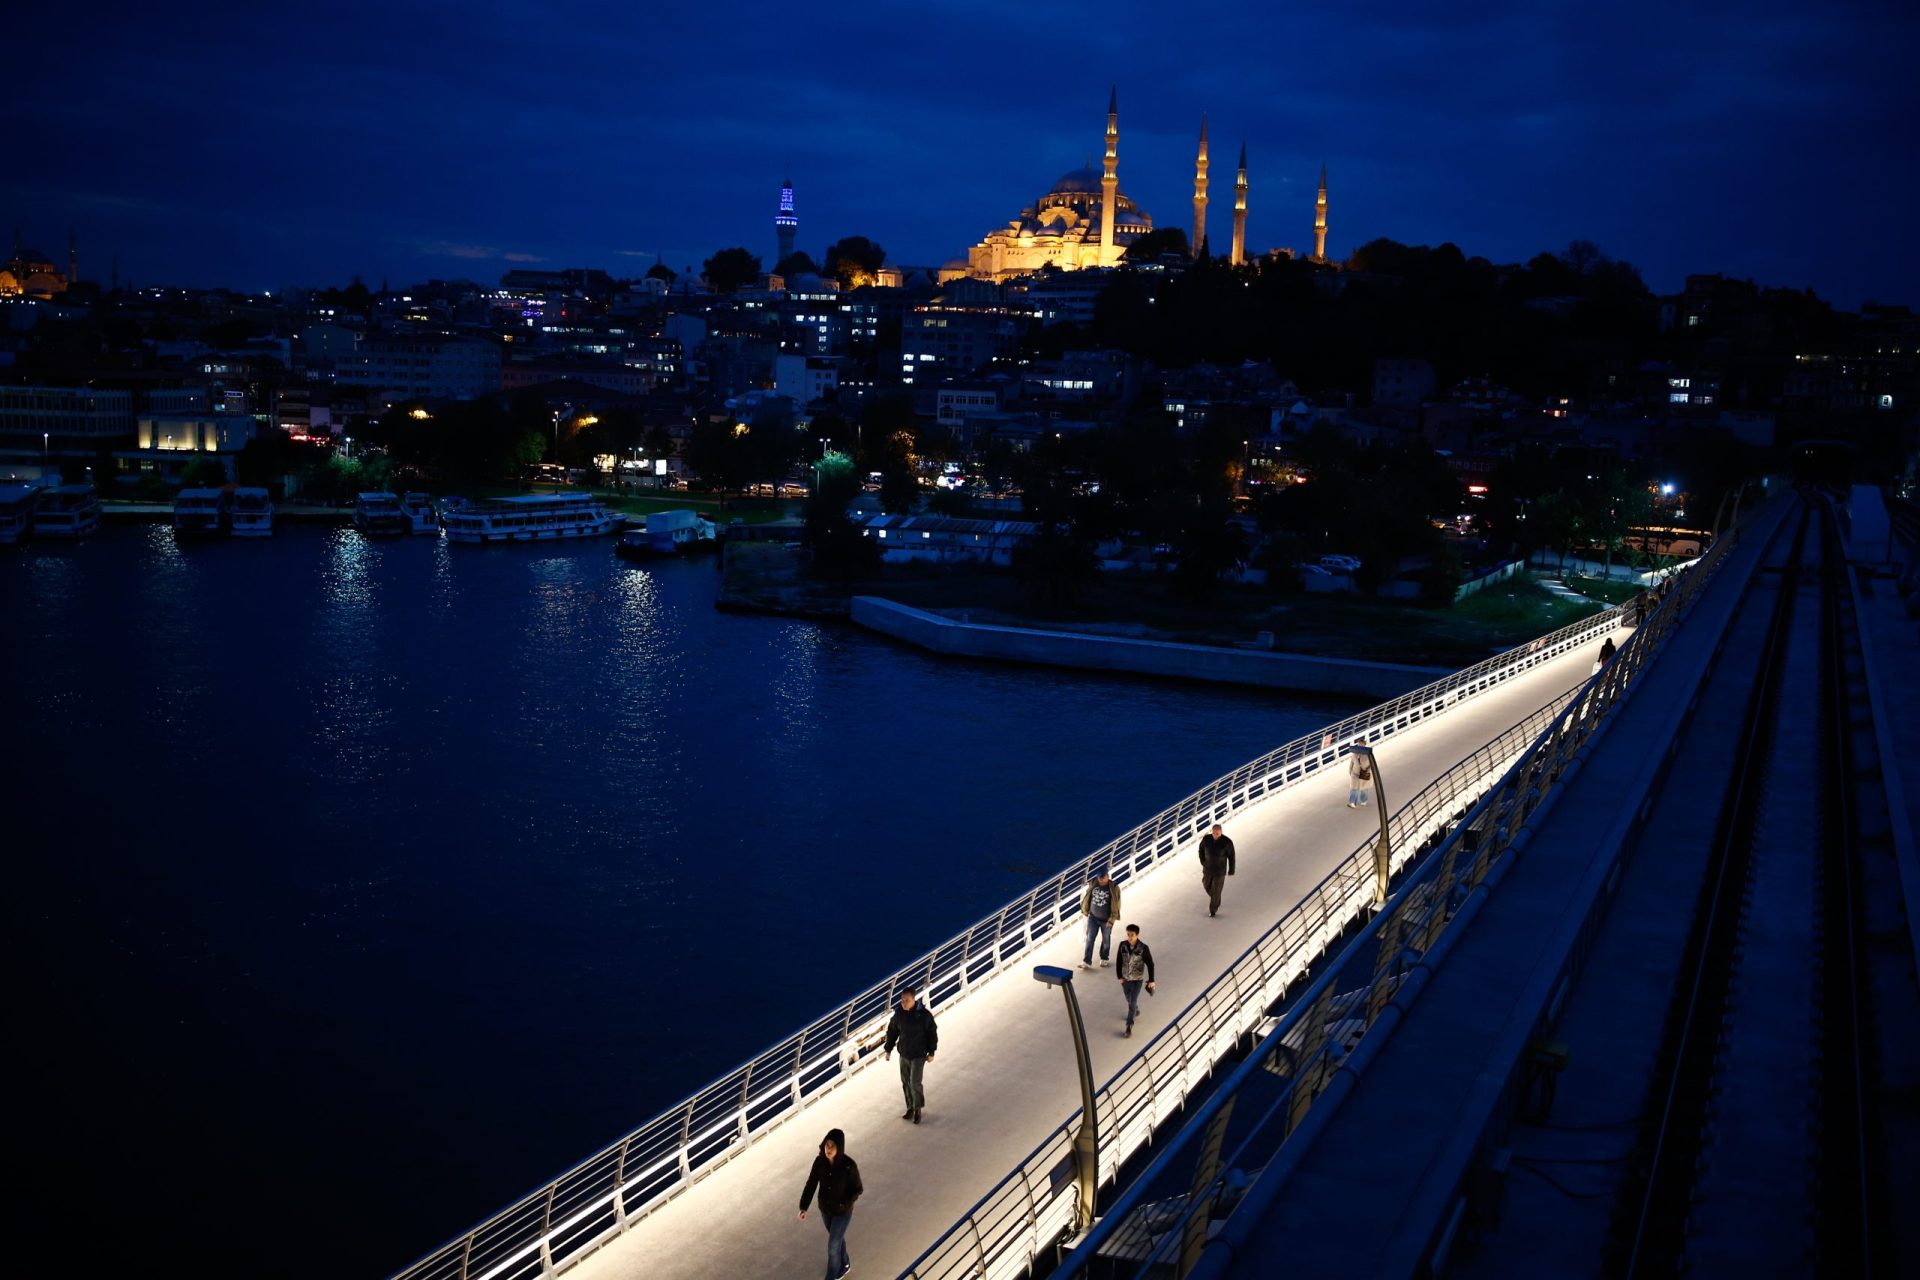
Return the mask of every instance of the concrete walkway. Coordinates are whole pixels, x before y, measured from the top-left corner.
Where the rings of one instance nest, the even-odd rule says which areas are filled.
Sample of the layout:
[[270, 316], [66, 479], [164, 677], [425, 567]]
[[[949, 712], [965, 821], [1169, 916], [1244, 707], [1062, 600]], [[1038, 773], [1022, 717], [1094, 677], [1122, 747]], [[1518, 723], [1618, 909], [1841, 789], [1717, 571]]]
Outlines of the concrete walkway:
[[[861, 1277], [895, 1277], [1080, 1106], [1070, 1038], [1060, 995], [1012, 970], [940, 1018], [941, 1049], [925, 1072], [926, 1110], [923, 1125], [905, 1123], [897, 1073], [890, 1063], [867, 1069], [580, 1263], [570, 1274], [589, 1280], [807, 1277], [824, 1272], [825, 1235], [816, 1208], [803, 1225], [797, 1221], [797, 1204], [815, 1149], [828, 1128], [841, 1127], [866, 1184], [848, 1235], [849, 1252]], [[1283, 792], [1239, 816], [1226, 830], [1238, 847], [1238, 866], [1218, 918], [1209, 918], [1196, 864], [1180, 857], [1124, 888], [1122, 923], [1139, 923], [1158, 963], [1158, 992], [1142, 999], [1144, 1022], [1131, 1040], [1121, 1038], [1124, 1002], [1113, 969], [1076, 970], [1097, 1080], [1107, 1079], [1369, 835], [1373, 811], [1345, 808], [1347, 776], [1342, 767]], [[1465, 755], [1588, 677], [1598, 646], [1597, 640], [1393, 738], [1378, 757], [1390, 804], [1397, 807]], [[1018, 970], [1041, 964], [1078, 965], [1080, 941], [1064, 936], [1037, 950]], [[809, 942], [795, 937], [802, 958]]]

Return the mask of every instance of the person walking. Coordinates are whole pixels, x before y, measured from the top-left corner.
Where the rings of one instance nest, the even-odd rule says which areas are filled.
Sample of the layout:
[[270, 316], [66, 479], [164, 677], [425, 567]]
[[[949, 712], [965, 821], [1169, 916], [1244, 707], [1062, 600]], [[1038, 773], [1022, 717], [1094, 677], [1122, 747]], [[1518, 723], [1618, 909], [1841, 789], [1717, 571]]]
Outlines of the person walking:
[[1138, 1016], [1138, 1001], [1142, 985], [1151, 994], [1155, 984], [1154, 960], [1150, 947], [1140, 940], [1139, 925], [1128, 925], [1125, 929], [1125, 939], [1117, 950], [1116, 971], [1127, 1000], [1127, 1013], [1124, 1036], [1130, 1038], [1134, 1023]]
[[883, 1051], [883, 1059], [890, 1057], [897, 1046], [901, 1055], [900, 1074], [906, 1107], [901, 1118], [919, 1124], [924, 1104], [923, 1073], [925, 1065], [933, 1060], [938, 1040], [937, 1024], [929, 1009], [917, 1002], [915, 989], [910, 986], [901, 993], [899, 1007], [889, 1020]]
[[864, 1190], [857, 1164], [845, 1152], [845, 1139], [842, 1129], [835, 1128], [828, 1131], [819, 1148], [819, 1154], [813, 1163], [799, 1203], [799, 1221], [804, 1222], [817, 1189], [821, 1219], [829, 1236], [825, 1280], [838, 1280], [852, 1270], [845, 1239], [854, 1203]]
[[1369, 789], [1373, 779], [1373, 755], [1362, 739], [1356, 741], [1349, 755], [1350, 790], [1348, 808], [1357, 808], [1369, 803]]
[[1104, 967], [1109, 962], [1113, 923], [1120, 914], [1120, 888], [1112, 881], [1109, 872], [1102, 868], [1083, 892], [1081, 911], [1086, 923], [1086, 936], [1082, 968], [1092, 968], [1094, 943], [1097, 933], [1100, 945], [1100, 966]]
[[1596, 674], [1604, 668], [1614, 657], [1616, 650], [1613, 639], [1610, 635], [1604, 641], [1593, 669]]
[[1198, 854], [1202, 870], [1202, 881], [1209, 898], [1209, 916], [1216, 916], [1220, 906], [1224, 879], [1235, 874], [1235, 848], [1232, 840], [1224, 835], [1221, 824], [1215, 821], [1210, 832], [1199, 841]]

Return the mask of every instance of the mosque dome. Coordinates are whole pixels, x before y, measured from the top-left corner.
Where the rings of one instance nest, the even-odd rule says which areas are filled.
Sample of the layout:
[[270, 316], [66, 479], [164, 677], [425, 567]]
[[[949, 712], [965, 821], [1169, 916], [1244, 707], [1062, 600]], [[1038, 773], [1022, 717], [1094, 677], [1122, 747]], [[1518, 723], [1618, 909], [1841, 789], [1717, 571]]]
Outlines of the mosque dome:
[[1048, 192], [1049, 195], [1079, 194], [1101, 194], [1102, 172], [1091, 166], [1085, 166], [1068, 172], [1056, 181]]

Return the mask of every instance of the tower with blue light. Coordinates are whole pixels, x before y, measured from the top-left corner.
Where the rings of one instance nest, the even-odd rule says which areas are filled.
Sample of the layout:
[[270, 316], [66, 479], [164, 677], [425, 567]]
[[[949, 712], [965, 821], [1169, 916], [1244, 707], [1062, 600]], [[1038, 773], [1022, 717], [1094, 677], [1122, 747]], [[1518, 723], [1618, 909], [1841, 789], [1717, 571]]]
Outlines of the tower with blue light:
[[778, 211], [774, 220], [778, 242], [777, 264], [792, 255], [797, 231], [798, 220], [795, 212], [793, 184], [789, 175], [784, 181], [781, 188]]

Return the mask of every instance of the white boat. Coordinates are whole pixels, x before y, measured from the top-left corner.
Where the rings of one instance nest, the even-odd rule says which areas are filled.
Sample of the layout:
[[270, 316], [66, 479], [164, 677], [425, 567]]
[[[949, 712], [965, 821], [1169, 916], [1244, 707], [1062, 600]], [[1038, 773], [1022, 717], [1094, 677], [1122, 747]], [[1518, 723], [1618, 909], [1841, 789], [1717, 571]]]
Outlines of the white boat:
[[96, 532], [102, 523], [101, 508], [98, 497], [91, 485], [64, 485], [40, 491], [33, 515], [32, 530], [36, 537], [55, 539], [78, 539]]
[[399, 498], [390, 492], [361, 492], [357, 496], [354, 524], [359, 531], [367, 535], [403, 534], [408, 531], [408, 518], [401, 508]]
[[236, 537], [267, 537], [272, 535], [273, 508], [269, 491], [261, 487], [238, 487], [232, 491], [229, 513], [231, 536]]
[[213, 537], [222, 532], [226, 522], [226, 496], [222, 490], [210, 488], [183, 488], [174, 496], [173, 527], [176, 538]]
[[429, 494], [417, 492], [408, 492], [403, 495], [399, 505], [408, 522], [410, 533], [434, 534], [438, 528], [438, 515]]
[[602, 501], [592, 494], [530, 494], [447, 505], [442, 513], [441, 526], [450, 541], [476, 543], [550, 540], [599, 536], [617, 531], [625, 521], [607, 510]]
[[0, 545], [11, 545], [24, 541], [29, 534], [38, 486], [23, 484], [0, 485]]

